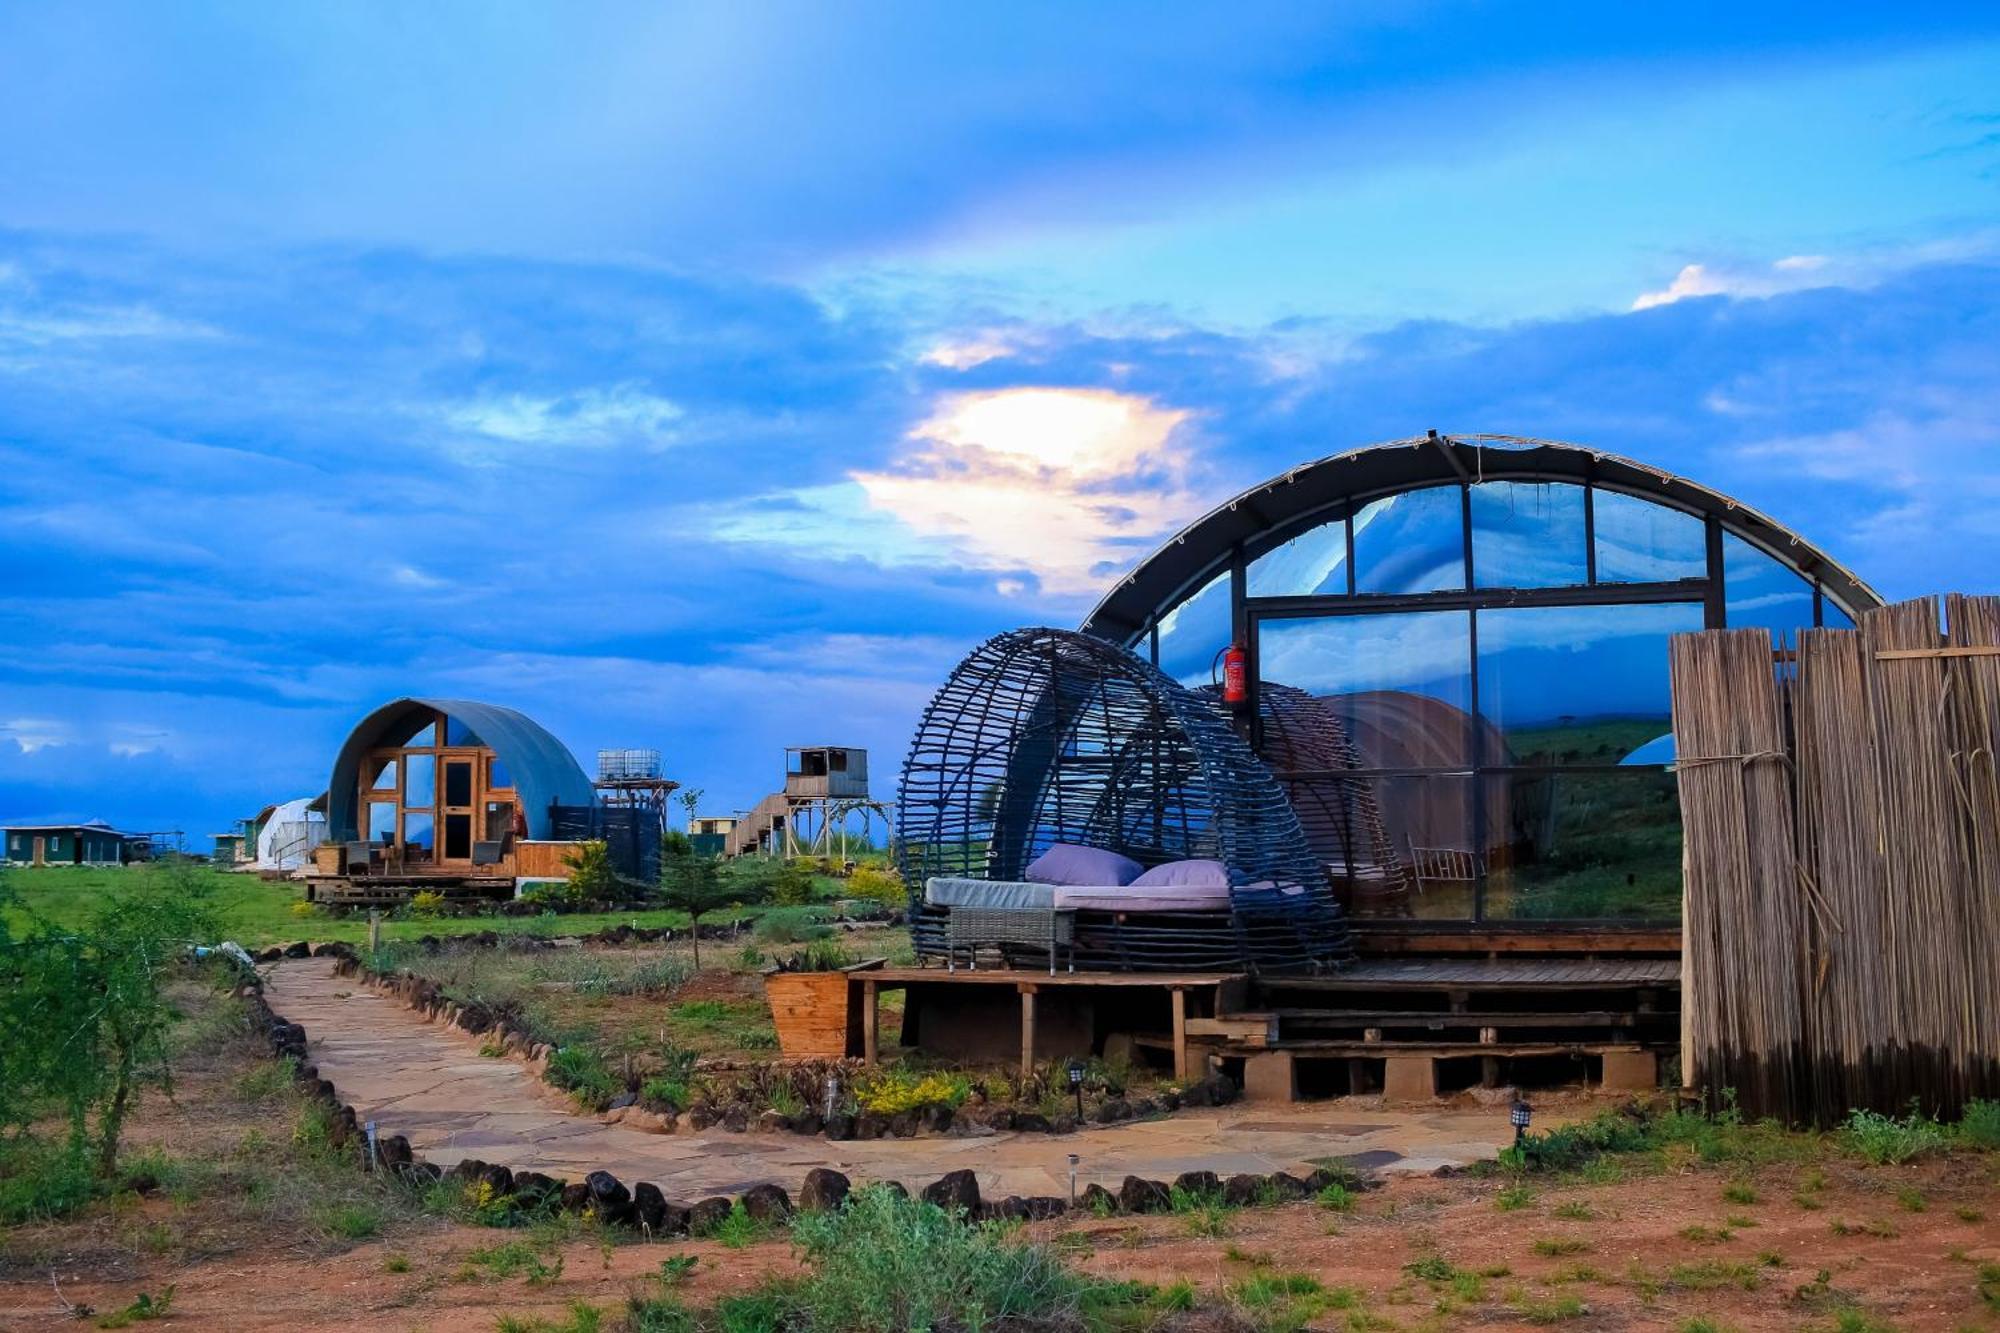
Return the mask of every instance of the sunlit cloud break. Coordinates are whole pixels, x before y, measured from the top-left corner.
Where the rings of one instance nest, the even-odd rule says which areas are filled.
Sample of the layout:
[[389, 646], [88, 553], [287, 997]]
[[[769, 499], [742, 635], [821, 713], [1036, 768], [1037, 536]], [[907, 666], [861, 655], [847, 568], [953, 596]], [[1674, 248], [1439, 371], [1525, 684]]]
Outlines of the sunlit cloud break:
[[903, 441], [903, 451], [884, 469], [852, 472], [849, 482], [797, 491], [731, 509], [717, 525], [717, 534], [731, 540], [804, 547], [885, 565], [957, 566], [995, 574], [995, 591], [1010, 598], [1036, 592], [1064, 600], [1100, 593], [1109, 574], [1125, 568], [1202, 508], [1190, 485], [1189, 412], [1159, 404], [1144, 396], [1090, 388], [1028, 386], [944, 395]]

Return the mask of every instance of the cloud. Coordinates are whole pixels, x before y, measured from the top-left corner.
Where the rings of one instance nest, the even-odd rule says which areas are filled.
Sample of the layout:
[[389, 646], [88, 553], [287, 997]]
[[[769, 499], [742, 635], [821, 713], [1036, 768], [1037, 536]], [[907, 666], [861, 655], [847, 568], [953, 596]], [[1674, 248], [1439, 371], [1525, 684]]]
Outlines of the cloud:
[[849, 482], [776, 496], [777, 504], [742, 504], [721, 517], [716, 530], [727, 539], [806, 546], [884, 565], [954, 565], [995, 574], [993, 589], [1012, 599], [1033, 590], [1069, 602], [1101, 589], [1110, 571], [1124, 568], [1202, 507], [1189, 484], [1191, 411], [1162, 405], [1148, 396], [1093, 388], [1018, 386], [942, 395], [926, 418], [906, 433], [902, 450], [884, 469], [852, 471]]
[[1992, 254], [2000, 245], [2000, 233], [1981, 230], [1946, 238], [1837, 255], [1803, 254], [1788, 256], [1766, 264], [1727, 260], [1686, 264], [1665, 288], [1640, 294], [1629, 307], [1634, 311], [1643, 311], [1691, 299], [1720, 296], [1741, 300], [1764, 299], [1783, 294], [1833, 287], [1866, 289], [1894, 274], [1921, 266], [1977, 259]]
[[502, 443], [557, 448], [600, 448], [629, 443], [664, 449], [676, 442], [675, 427], [686, 413], [678, 404], [629, 383], [602, 388], [592, 387], [556, 396], [534, 396], [518, 393], [486, 398], [446, 408], [445, 419], [454, 429]]

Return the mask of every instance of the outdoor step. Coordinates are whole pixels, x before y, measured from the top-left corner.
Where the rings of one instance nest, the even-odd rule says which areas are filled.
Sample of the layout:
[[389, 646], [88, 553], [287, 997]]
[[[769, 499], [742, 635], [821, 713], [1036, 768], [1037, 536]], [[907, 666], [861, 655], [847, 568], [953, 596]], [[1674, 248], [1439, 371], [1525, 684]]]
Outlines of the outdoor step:
[[1278, 1022], [1275, 1015], [1266, 1013], [1227, 1013], [1212, 1017], [1188, 1017], [1184, 1023], [1188, 1037], [1218, 1037], [1249, 1043], [1276, 1040], [1278, 1035]]

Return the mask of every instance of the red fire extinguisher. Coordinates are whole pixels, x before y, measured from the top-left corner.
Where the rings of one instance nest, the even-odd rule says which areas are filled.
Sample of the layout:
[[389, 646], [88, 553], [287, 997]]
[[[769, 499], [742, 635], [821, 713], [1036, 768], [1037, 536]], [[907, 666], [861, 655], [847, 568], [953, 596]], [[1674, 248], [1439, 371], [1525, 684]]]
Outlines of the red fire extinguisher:
[[1247, 653], [1241, 645], [1232, 642], [1224, 651], [1222, 656], [1223, 676], [1222, 690], [1224, 703], [1231, 706], [1240, 706], [1247, 703]]

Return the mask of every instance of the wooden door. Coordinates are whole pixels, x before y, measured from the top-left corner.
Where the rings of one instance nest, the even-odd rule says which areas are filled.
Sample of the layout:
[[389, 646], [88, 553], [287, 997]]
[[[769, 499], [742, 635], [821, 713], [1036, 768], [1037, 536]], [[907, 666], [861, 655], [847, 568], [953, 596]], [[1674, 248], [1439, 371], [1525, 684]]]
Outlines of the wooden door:
[[437, 858], [443, 864], [470, 866], [472, 858], [472, 845], [477, 835], [475, 817], [479, 796], [479, 754], [475, 752], [448, 752], [441, 754], [437, 801], [438, 805]]

